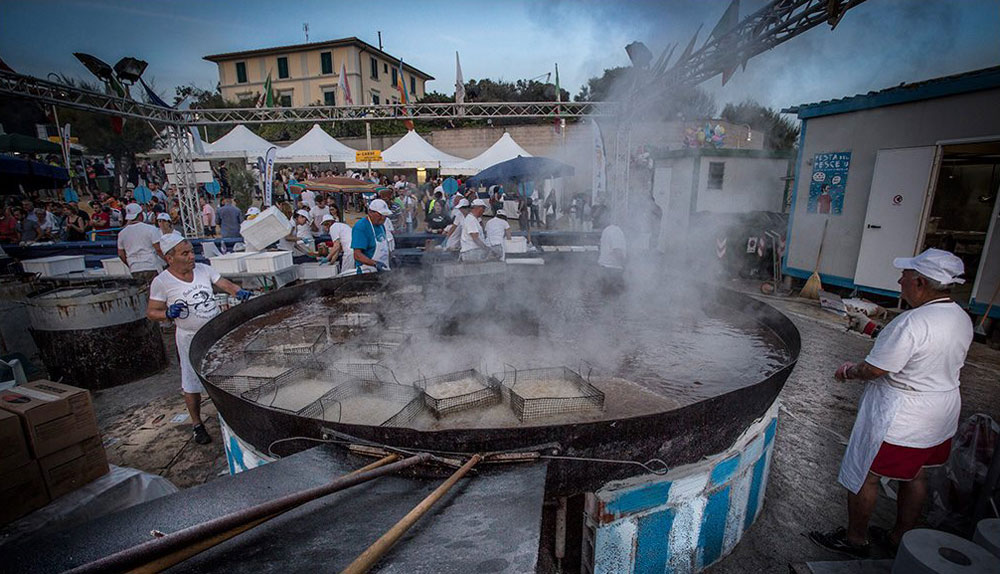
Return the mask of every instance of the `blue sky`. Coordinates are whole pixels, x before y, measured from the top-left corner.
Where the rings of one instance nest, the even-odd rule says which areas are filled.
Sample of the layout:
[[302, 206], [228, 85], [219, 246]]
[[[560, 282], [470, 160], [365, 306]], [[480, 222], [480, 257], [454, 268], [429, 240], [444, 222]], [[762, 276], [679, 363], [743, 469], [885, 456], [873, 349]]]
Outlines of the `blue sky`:
[[[511, 80], [544, 75], [558, 62], [562, 87], [574, 95], [586, 79], [609, 67], [629, 64], [623, 46], [638, 39], [657, 52], [670, 42], [685, 44], [698, 26], [703, 23], [702, 40], [725, 10], [730, 0], [678, 0], [619, 2], [582, 0], [465, 2], [383, 0], [375, 2], [299, 1], [238, 1], [0, 0], [0, 57], [17, 71], [43, 77], [51, 71], [84, 78], [88, 75], [71, 54], [76, 51], [90, 53], [112, 63], [129, 54], [150, 63], [145, 76], [163, 96], [172, 96], [175, 85], [190, 84], [212, 89], [217, 81], [216, 65], [202, 60], [203, 55], [304, 42], [302, 23], [310, 23], [310, 41], [355, 36], [377, 45], [377, 30], [382, 30], [384, 50], [437, 77], [427, 88], [450, 94], [454, 90], [454, 51], [460, 52], [465, 80], [484, 77]], [[824, 24], [754, 59], [724, 87], [718, 77], [703, 84], [721, 104], [751, 98], [776, 107], [855, 94], [908, 82], [1000, 64], [1000, 0], [871, 0], [850, 11], [835, 31]], [[764, 5], [764, 1], [742, 0], [742, 16]]]

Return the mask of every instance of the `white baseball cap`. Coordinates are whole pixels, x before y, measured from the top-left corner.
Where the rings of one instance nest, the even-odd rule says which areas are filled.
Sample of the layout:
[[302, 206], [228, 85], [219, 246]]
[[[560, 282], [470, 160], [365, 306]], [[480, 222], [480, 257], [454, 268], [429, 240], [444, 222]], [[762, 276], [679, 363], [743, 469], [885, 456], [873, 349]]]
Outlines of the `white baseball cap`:
[[321, 220], [321, 224], [324, 224], [328, 222], [336, 222], [337, 218], [329, 214], [325, 214]]
[[173, 232], [163, 235], [159, 240], [160, 247], [163, 254], [166, 254], [186, 239], [180, 234], [176, 232]]
[[306, 218], [310, 218], [310, 213], [305, 210], [301, 209], [296, 211], [296, 215], [301, 216]]
[[496, 217], [500, 217], [507, 218], [508, 216], [504, 210], [502, 209], [498, 209], [495, 214]]
[[169, 214], [165, 213], [159, 213], [156, 218], [159, 221], [171, 221], [171, 218]]
[[392, 213], [385, 201], [381, 199], [375, 199], [368, 206], [369, 210], [379, 213], [384, 216], [390, 216]]
[[135, 203], [130, 203], [126, 205], [125, 212], [125, 218], [127, 221], [131, 221], [137, 218], [142, 212], [142, 208], [139, 204]]
[[469, 207], [470, 205], [467, 199], [463, 198], [457, 203], [456, 208], [462, 208]]
[[261, 212], [259, 208], [255, 207], [249, 207], [246, 213], [246, 216], [252, 216], [259, 215]]
[[480, 198], [474, 199], [471, 205], [473, 207], [487, 207], [488, 205], [486, 201]]
[[944, 285], [955, 284], [962, 284], [966, 281], [958, 276], [964, 274], [964, 263], [959, 257], [947, 251], [931, 248], [916, 256], [907, 258], [903, 257], [894, 259], [893, 264], [897, 269], [905, 270], [909, 269], [917, 272]]

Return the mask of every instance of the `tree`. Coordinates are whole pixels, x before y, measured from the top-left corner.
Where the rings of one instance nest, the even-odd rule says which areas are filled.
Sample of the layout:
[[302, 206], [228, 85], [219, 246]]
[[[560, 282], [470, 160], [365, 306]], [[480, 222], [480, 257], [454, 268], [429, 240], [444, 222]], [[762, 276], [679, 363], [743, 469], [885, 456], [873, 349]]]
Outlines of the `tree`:
[[747, 124], [754, 130], [764, 133], [764, 148], [771, 150], [789, 151], [795, 147], [799, 132], [799, 128], [795, 123], [774, 110], [766, 107], [753, 100], [749, 99], [739, 104], [727, 104], [722, 113], [722, 118], [734, 124]]
[[604, 70], [601, 76], [590, 78], [575, 97], [575, 101], [616, 101], [623, 102], [633, 98], [633, 105], [641, 110], [639, 114], [647, 117], [651, 114], [655, 120], [695, 119], [712, 118], [717, 114], [718, 107], [712, 95], [697, 86], [678, 88], [671, 90], [645, 86], [633, 95], [632, 67], [617, 67]]

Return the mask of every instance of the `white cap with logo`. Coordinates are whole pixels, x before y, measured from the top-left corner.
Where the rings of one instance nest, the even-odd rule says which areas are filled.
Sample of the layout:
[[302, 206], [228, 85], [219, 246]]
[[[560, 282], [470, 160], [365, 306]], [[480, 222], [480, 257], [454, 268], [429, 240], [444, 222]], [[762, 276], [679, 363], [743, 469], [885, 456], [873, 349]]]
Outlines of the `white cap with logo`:
[[321, 224], [324, 224], [328, 222], [335, 222], [338, 220], [333, 215], [327, 214], [325, 215], [324, 215], [321, 221]]
[[169, 253], [172, 249], [185, 240], [185, 238], [180, 234], [176, 232], [171, 232], [160, 237], [159, 242], [162, 253], [165, 254]]
[[480, 198], [474, 199], [471, 205], [473, 207], [487, 207], [488, 205], [486, 201]]
[[381, 199], [374, 199], [368, 206], [369, 210], [374, 211], [384, 216], [388, 216], [392, 215], [392, 213], [385, 201]]
[[171, 221], [171, 218], [169, 214], [161, 212], [157, 215], [156, 220], [159, 221]]
[[959, 257], [947, 251], [931, 248], [916, 256], [907, 258], [903, 257], [894, 259], [893, 264], [895, 268], [904, 270], [909, 269], [917, 272], [944, 285], [955, 284], [962, 284], [966, 281], [958, 276], [964, 274], [964, 263]]
[[142, 212], [142, 208], [139, 204], [135, 203], [130, 203], [126, 205], [125, 212], [125, 218], [127, 221], [131, 221], [137, 218]]
[[305, 210], [301, 209], [296, 211], [296, 216], [301, 216], [306, 218], [310, 218], [310, 213]]

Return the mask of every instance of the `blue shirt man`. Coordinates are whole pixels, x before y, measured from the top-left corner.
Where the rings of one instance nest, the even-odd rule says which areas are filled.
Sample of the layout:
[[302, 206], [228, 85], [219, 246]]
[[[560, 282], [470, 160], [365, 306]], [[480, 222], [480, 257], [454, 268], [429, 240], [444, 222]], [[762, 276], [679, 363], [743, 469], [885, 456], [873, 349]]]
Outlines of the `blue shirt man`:
[[[352, 241], [351, 247], [354, 253], [355, 266], [359, 274], [362, 270], [362, 265], [373, 267], [378, 271], [388, 268], [388, 248], [386, 231], [384, 225], [385, 219], [391, 212], [384, 200], [376, 199], [369, 204], [367, 216], [356, 222], [352, 229]], [[378, 249], [380, 242], [383, 247], [383, 252], [378, 254]], [[374, 260], [377, 256], [381, 260]]]
[[[352, 234], [351, 249], [360, 249], [365, 256], [369, 258], [373, 257], [375, 252], [377, 241], [385, 239], [385, 229], [383, 224], [375, 225], [367, 218], [362, 218], [356, 222], [352, 229]], [[361, 263], [356, 263], [358, 267]]]
[[240, 228], [240, 224], [242, 220], [242, 211], [224, 198], [223, 201], [224, 205], [218, 209], [216, 215], [217, 221], [220, 225], [222, 237], [227, 238], [241, 238]]

